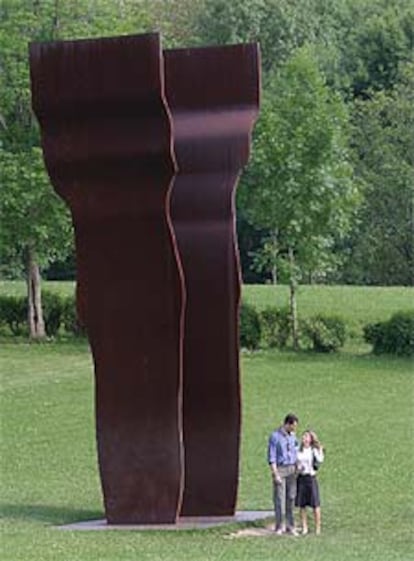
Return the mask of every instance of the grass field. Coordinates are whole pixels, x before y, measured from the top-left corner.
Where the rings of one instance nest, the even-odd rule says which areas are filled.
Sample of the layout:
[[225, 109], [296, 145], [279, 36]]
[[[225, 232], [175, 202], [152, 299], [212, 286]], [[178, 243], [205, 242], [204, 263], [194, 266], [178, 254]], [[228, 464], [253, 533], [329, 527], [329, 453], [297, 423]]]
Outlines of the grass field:
[[320, 537], [292, 538], [277, 536], [229, 538], [236, 525], [206, 530], [175, 532], [79, 532], [58, 530], [54, 526], [76, 521], [101, 518], [103, 514], [97, 469], [94, 433], [92, 364], [86, 343], [57, 343], [42, 345], [15, 344], [11, 342], [2, 345], [0, 352], [1, 386], [1, 485], [3, 520], [0, 558], [4, 561], [210, 561], [268, 561], [278, 559], [286, 561], [408, 561], [414, 559], [412, 536], [413, 504], [413, 364], [408, 360], [342, 353], [334, 356], [320, 356], [309, 353], [264, 352], [242, 355], [243, 421], [239, 509], [271, 509], [271, 488], [265, 454], [268, 435], [287, 411], [294, 410], [301, 417], [300, 430], [312, 424], [327, 447], [326, 462], [319, 474], [322, 496], [323, 532]]

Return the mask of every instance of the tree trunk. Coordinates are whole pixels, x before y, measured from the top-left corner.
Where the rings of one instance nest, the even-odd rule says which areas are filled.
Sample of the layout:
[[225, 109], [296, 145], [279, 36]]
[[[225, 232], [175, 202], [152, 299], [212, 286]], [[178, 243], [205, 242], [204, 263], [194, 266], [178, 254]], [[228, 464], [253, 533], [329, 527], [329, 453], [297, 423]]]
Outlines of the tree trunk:
[[54, 10], [52, 22], [52, 36], [53, 40], [58, 40], [59, 38], [60, 22], [60, 17], [59, 0], [54, 0]]
[[290, 303], [291, 325], [293, 344], [294, 349], [297, 350], [299, 349], [299, 336], [298, 329], [297, 306], [296, 294], [297, 290], [297, 283], [295, 267], [295, 261], [293, 249], [289, 246], [289, 250], [290, 282], [289, 284], [290, 288]]
[[272, 272], [271, 270], [272, 278], [272, 284], [277, 286], [278, 280], [277, 257], [278, 255], [278, 231], [273, 229], [271, 237], [272, 243]]
[[29, 334], [31, 339], [38, 340], [46, 337], [41, 298], [41, 278], [38, 264], [36, 262], [34, 251], [29, 247], [27, 254], [26, 274], [28, 303], [28, 318]]
[[414, 256], [413, 251], [414, 243], [414, 201], [411, 197], [410, 204], [410, 227], [409, 248], [408, 262], [409, 264], [409, 280], [408, 278], [409, 285], [414, 286]]

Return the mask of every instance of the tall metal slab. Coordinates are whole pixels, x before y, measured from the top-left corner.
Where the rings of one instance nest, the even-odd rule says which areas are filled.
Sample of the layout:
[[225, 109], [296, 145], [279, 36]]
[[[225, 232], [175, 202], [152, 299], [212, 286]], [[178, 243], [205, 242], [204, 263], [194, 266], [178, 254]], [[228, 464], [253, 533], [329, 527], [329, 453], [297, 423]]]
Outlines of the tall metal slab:
[[237, 496], [241, 410], [239, 371], [238, 314], [241, 280], [235, 225], [235, 191], [240, 172], [248, 160], [251, 132], [258, 112], [260, 83], [258, 44], [246, 44], [233, 46], [170, 50], [165, 50], [166, 93], [173, 120], [174, 144], [178, 168], [172, 192], [172, 219], [184, 272], [187, 297], [185, 318], [183, 397], [183, 419], [185, 448], [185, 488], [181, 514], [185, 516], [233, 515]]
[[30, 52], [33, 107], [41, 126], [43, 150], [48, 171], [55, 189], [68, 203], [72, 214], [76, 240], [79, 314], [87, 329], [95, 366], [96, 424], [99, 464], [107, 521], [111, 523], [174, 523], [180, 510], [184, 483], [182, 419], [182, 349], [184, 298], [184, 285], [170, 217], [170, 193], [176, 166], [172, 149], [171, 125], [164, 94], [162, 54], [157, 34], [116, 38], [31, 44]]

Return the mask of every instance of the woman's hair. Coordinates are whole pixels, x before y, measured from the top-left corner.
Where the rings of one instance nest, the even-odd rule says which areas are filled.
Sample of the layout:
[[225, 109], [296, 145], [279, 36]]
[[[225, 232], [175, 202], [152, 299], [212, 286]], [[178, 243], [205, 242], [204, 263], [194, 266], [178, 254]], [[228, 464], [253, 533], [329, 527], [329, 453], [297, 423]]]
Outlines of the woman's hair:
[[300, 444], [300, 447], [299, 447], [302, 452], [303, 448], [303, 440], [302, 442], [303, 435], [308, 434], [310, 435], [310, 443], [311, 447], [318, 447], [322, 446], [317, 435], [314, 431], [308, 429], [303, 432]]
[[311, 446], [320, 446], [320, 443], [317, 435], [314, 431], [310, 430], [308, 431], [311, 437]]

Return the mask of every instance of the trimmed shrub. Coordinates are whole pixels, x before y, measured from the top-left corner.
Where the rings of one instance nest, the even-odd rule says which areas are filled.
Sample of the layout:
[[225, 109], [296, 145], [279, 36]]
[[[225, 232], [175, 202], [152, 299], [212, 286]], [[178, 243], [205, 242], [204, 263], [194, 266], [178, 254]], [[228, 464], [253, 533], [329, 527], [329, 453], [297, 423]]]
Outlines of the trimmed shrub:
[[410, 311], [401, 311], [394, 314], [388, 321], [365, 325], [363, 331], [365, 341], [373, 345], [373, 352], [376, 354], [393, 354], [401, 356], [414, 356], [414, 310]]
[[76, 304], [76, 298], [73, 296], [70, 297], [66, 298], [63, 307], [62, 316], [62, 320], [65, 330], [69, 333], [73, 335], [78, 337], [87, 335], [84, 328], [79, 322], [77, 315]]
[[373, 351], [375, 354], [379, 354], [382, 352], [388, 352], [385, 350], [381, 350], [386, 348], [386, 329], [385, 322], [379, 322], [377, 323], [371, 323], [363, 326], [363, 334], [364, 340], [368, 343], [373, 345]]
[[59, 330], [61, 324], [63, 309], [63, 302], [61, 297], [55, 293], [44, 291], [42, 293], [42, 303], [43, 313], [45, 325], [46, 334], [50, 337], [56, 336]]
[[242, 302], [240, 308], [240, 346], [252, 350], [258, 349], [260, 345], [261, 335], [261, 326], [258, 312], [253, 306], [245, 302]]
[[0, 298], [0, 324], [6, 325], [9, 328], [13, 335], [21, 335], [26, 332], [27, 326], [27, 302], [25, 297], [2, 295]]
[[328, 316], [320, 314], [320, 315], [315, 316], [304, 322], [303, 327], [304, 334], [310, 339], [313, 349], [318, 352], [333, 352], [339, 350], [344, 344], [346, 340], [346, 328], [344, 320], [337, 316]]
[[287, 345], [291, 330], [291, 320], [290, 313], [288, 308], [267, 307], [259, 313], [261, 326], [262, 338], [264, 344], [270, 348], [278, 347], [279, 348], [285, 348]]

